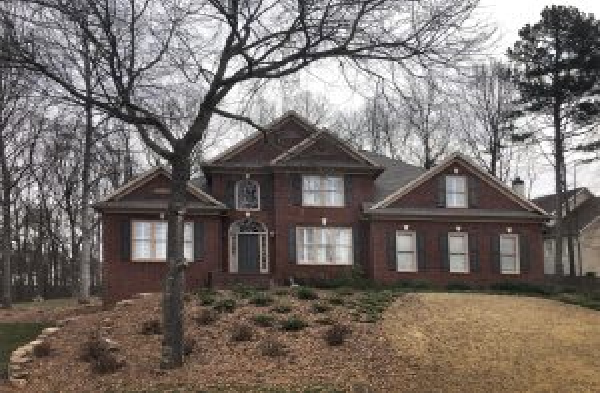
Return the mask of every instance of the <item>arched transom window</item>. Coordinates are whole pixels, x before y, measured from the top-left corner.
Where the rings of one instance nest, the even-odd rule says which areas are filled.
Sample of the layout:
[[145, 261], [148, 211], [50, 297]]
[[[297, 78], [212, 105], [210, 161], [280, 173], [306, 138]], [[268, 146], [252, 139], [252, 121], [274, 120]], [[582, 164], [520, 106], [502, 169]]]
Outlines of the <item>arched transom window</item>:
[[260, 189], [259, 184], [257, 181], [249, 179], [244, 179], [237, 182], [235, 187], [236, 205], [237, 210], [260, 210]]

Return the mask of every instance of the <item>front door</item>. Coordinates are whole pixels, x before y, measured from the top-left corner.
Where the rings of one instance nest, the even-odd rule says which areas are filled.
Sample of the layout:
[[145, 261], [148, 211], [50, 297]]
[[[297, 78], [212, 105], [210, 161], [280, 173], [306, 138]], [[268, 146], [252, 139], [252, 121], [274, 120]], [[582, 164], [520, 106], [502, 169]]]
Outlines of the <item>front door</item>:
[[257, 234], [238, 234], [238, 271], [241, 273], [260, 273], [260, 268], [259, 261], [260, 257], [259, 240], [260, 236]]

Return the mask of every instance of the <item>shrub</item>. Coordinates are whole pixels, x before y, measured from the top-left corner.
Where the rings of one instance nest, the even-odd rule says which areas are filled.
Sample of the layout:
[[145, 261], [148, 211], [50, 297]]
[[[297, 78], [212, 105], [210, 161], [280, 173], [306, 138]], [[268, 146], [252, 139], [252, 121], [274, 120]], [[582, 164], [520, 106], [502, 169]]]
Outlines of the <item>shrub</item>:
[[204, 309], [199, 312], [199, 313], [194, 319], [198, 325], [204, 326], [212, 324], [216, 322], [218, 318], [218, 314], [215, 310], [211, 309]]
[[154, 320], [149, 320], [142, 323], [142, 325], [140, 333], [146, 335], [157, 335], [162, 334], [162, 327], [160, 321], [157, 319], [152, 319]]
[[585, 276], [588, 277], [595, 277], [597, 276], [596, 272], [590, 271], [589, 271], [585, 273]]
[[505, 281], [491, 284], [489, 289], [496, 291], [500, 291], [512, 293], [536, 294], [541, 295], [548, 295], [553, 293], [552, 288], [548, 286], [533, 284], [525, 282], [521, 282]]
[[334, 320], [328, 317], [323, 317], [325, 318], [320, 318], [316, 320], [315, 319], [315, 323], [322, 325], [330, 325], [334, 324]]
[[338, 346], [343, 344], [346, 338], [351, 332], [350, 328], [344, 325], [338, 324], [334, 324], [329, 328], [325, 331], [324, 338], [327, 343], [331, 346]]
[[197, 291], [197, 293], [198, 299], [201, 305], [206, 306], [214, 304], [216, 300], [216, 296], [217, 294], [214, 290], [207, 288], [203, 288]]
[[286, 351], [285, 345], [276, 339], [272, 337], [268, 337], [259, 342], [259, 347], [260, 353], [264, 356], [276, 357], [285, 355]]
[[39, 345], [37, 345], [33, 348], [33, 352], [34, 356], [39, 357], [46, 357], [51, 355], [53, 351], [51, 346], [47, 340], [43, 340]]
[[285, 296], [289, 295], [289, 291], [286, 289], [278, 289], [274, 291], [274, 294], [278, 296]]
[[326, 312], [330, 310], [330, 307], [324, 304], [318, 303], [313, 303], [311, 307], [311, 311], [314, 313], [322, 313]]
[[183, 346], [184, 356], [188, 356], [190, 355], [196, 350], [197, 346], [197, 341], [192, 337], [185, 337]]
[[278, 313], [283, 314], [291, 312], [292, 308], [291, 306], [287, 305], [278, 305], [270, 309], [274, 312]]
[[268, 327], [273, 326], [275, 319], [273, 316], [269, 315], [261, 314], [257, 314], [259, 315], [253, 315], [252, 320], [256, 325], [264, 327]]
[[281, 321], [281, 329], [285, 331], [298, 331], [303, 329], [309, 325], [299, 317], [295, 315], [287, 319]]
[[242, 284], [236, 284], [232, 289], [232, 291], [237, 298], [242, 299], [250, 298], [250, 297], [254, 296], [257, 291], [254, 287], [249, 286]]
[[273, 298], [266, 294], [262, 292], [260, 292], [255, 294], [250, 298], [249, 303], [255, 305], [255, 306], [264, 307], [268, 306], [274, 302]]
[[97, 373], [101, 374], [105, 374], [115, 372], [124, 367], [125, 363], [123, 359], [119, 358], [116, 354], [109, 351], [105, 351], [99, 353], [97, 357], [92, 361], [92, 370]]
[[378, 313], [368, 312], [365, 316], [361, 321], [367, 323], [375, 323], [381, 319], [380, 314]]
[[329, 303], [333, 305], [343, 305], [344, 303], [344, 299], [341, 297], [337, 296], [333, 296], [328, 299]]
[[319, 298], [318, 294], [312, 289], [307, 287], [300, 287], [296, 289], [295, 294], [297, 298], [297, 299], [304, 300], [314, 300]]
[[99, 357], [102, 352], [109, 352], [110, 350], [105, 340], [104, 342], [98, 334], [91, 334], [88, 338], [81, 346], [81, 360], [88, 362], [91, 362], [95, 359]]
[[470, 284], [463, 282], [449, 282], [446, 286], [446, 290], [451, 291], [467, 291], [472, 290], [472, 288]]
[[237, 324], [232, 327], [230, 332], [231, 334], [231, 340], [236, 342], [249, 341], [253, 338], [253, 330], [251, 326], [246, 324]]
[[395, 284], [395, 287], [399, 288], [418, 289], [423, 290], [427, 289], [431, 289], [433, 287], [431, 283], [429, 281], [421, 279], [416, 279], [418, 280], [406, 280], [400, 281]]
[[223, 299], [217, 302], [216, 303], [213, 307], [216, 311], [220, 312], [224, 312], [231, 313], [235, 310], [236, 304], [236, 303], [235, 299], [229, 299]]

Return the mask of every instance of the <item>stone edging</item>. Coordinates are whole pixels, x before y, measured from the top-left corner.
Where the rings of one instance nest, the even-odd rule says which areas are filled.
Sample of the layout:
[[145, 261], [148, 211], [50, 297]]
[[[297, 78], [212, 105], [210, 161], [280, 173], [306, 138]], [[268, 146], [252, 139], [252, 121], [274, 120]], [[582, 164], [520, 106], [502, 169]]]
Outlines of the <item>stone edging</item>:
[[[11, 385], [16, 388], [23, 388], [28, 382], [29, 372], [27, 368], [33, 361], [35, 347], [43, 344], [46, 339], [60, 331], [63, 326], [79, 318], [79, 316], [75, 316], [59, 320], [56, 327], [50, 327], [43, 329], [36, 339], [26, 344], [19, 347], [11, 353], [10, 359], [8, 365], [8, 380]], [[132, 298], [116, 302], [115, 307], [123, 307], [132, 305], [134, 301]], [[134, 295], [133, 299], [140, 299], [150, 296], [152, 294], [146, 293], [141, 293]]]

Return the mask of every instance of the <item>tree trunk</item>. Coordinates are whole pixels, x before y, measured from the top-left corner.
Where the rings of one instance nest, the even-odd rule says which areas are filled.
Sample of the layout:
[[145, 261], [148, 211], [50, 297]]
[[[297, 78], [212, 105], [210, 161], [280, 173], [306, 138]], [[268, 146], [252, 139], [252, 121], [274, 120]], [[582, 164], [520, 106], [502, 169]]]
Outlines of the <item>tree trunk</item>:
[[554, 126], [555, 182], [555, 188], [556, 192], [555, 201], [555, 212], [556, 216], [555, 221], [555, 274], [562, 276], [564, 272], [562, 260], [563, 254], [563, 205], [564, 197], [562, 184], [564, 160], [563, 143], [561, 128], [561, 104], [559, 100], [555, 99], [553, 110]]
[[189, 154], [176, 152], [170, 162], [172, 171], [171, 188], [171, 194], [168, 207], [167, 218], [168, 222], [167, 243], [167, 257], [168, 269], [163, 297], [163, 314], [164, 336], [161, 364], [162, 368], [174, 368], [182, 366], [183, 362], [183, 308], [184, 272], [186, 265], [184, 257], [184, 221], [187, 183], [190, 177], [190, 165]]
[[[567, 248], [569, 263], [570, 270], [569, 271], [569, 276], [574, 277], [577, 275], [575, 263], [575, 254], [574, 241], [573, 237], [575, 233], [572, 223], [570, 219], [566, 229], [567, 231]], [[574, 197], [573, 206], [570, 202], [570, 198], [565, 198], [565, 216], [569, 216], [570, 213], [575, 209], [576, 203], [576, 193], [574, 189], [573, 199]], [[566, 164], [563, 170], [563, 192], [568, 196], [568, 191], [566, 171]]]
[[3, 266], [2, 285], [2, 308], [12, 308], [12, 286], [11, 257], [12, 253], [11, 234], [11, 194], [12, 182], [8, 166], [6, 161], [6, 157], [4, 141], [4, 136], [0, 134], [0, 165], [2, 173], [2, 234], [1, 238]]
[[86, 122], [82, 175], [81, 225], [82, 236], [81, 243], [81, 251], [79, 257], [80, 264], [79, 269], [79, 303], [85, 304], [90, 302], [90, 267], [91, 237], [92, 235], [90, 226], [91, 214], [89, 207], [90, 191], [90, 178], [91, 154], [93, 133], [91, 95], [91, 72], [88, 43], [84, 36], [83, 48], [84, 46], [84, 76], [86, 88], [86, 95], [87, 99], [85, 104]]

